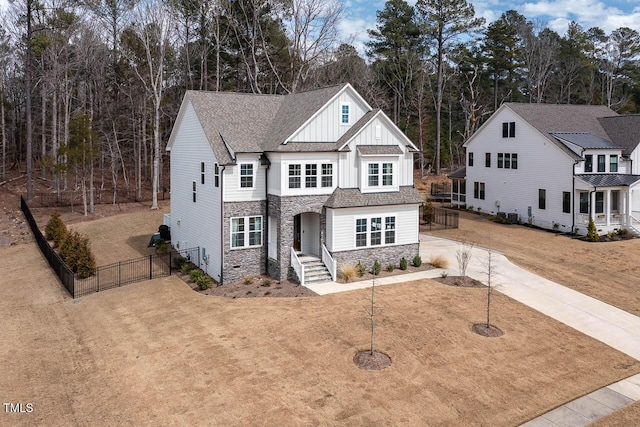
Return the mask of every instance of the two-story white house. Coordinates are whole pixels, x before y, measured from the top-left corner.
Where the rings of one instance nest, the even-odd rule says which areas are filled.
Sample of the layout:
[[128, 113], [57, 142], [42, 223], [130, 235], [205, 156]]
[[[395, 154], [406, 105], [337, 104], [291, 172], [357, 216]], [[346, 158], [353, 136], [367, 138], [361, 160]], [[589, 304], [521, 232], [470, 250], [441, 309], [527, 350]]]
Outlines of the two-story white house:
[[567, 232], [575, 231], [585, 235], [589, 218], [593, 218], [599, 232], [604, 233], [622, 228], [640, 231], [640, 133], [640, 115], [621, 116], [605, 106], [529, 104], [507, 103], [500, 107], [466, 143], [467, 163], [463, 173], [453, 174], [452, 179], [457, 182], [457, 204], [462, 198], [458, 191], [464, 184], [466, 205], [493, 214], [502, 212], [539, 227]]
[[303, 283], [334, 279], [339, 264], [360, 262], [369, 268], [377, 259], [382, 265], [397, 264], [402, 256], [410, 259], [418, 253], [418, 212], [422, 199], [413, 185], [413, 154], [418, 150], [382, 111], [374, 109], [348, 84], [289, 95], [262, 95], [235, 93], [188, 91], [185, 95], [167, 146], [171, 160], [171, 213], [164, 218], [171, 228], [172, 245], [178, 248], [201, 247], [201, 268], [220, 284], [248, 276], [267, 274], [279, 280], [295, 277]]

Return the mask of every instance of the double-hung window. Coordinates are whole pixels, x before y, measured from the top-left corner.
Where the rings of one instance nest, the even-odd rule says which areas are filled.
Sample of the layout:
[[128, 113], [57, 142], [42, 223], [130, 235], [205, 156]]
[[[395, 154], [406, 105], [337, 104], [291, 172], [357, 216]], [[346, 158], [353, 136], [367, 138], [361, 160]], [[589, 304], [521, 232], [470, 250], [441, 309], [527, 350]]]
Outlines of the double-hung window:
[[474, 164], [474, 159], [473, 152], [469, 152], [468, 155], [468, 166], [472, 167]]
[[498, 153], [497, 158], [497, 168], [503, 168], [504, 164], [504, 153]]
[[474, 198], [477, 199], [484, 200], [485, 198], [485, 183], [479, 182], [474, 182]]
[[214, 165], [214, 183], [215, 187], [219, 187], [220, 177], [220, 172], [219, 165], [220, 164], [216, 163]]
[[262, 233], [263, 229], [262, 222], [262, 216], [249, 216], [245, 217], [237, 217], [231, 218], [231, 248], [256, 247], [262, 245]]
[[589, 212], [589, 193], [587, 192], [580, 192], [579, 197], [579, 212], [582, 214], [588, 214]]
[[544, 189], [539, 189], [539, 201], [538, 206], [539, 204], [539, 209], [543, 210], [546, 209], [546, 190]]
[[592, 172], [593, 170], [593, 156], [591, 155], [585, 155], [585, 172]]
[[618, 172], [618, 156], [616, 155], [610, 155], [610, 166], [609, 171], [612, 173]]
[[332, 187], [332, 180], [333, 174], [332, 172], [333, 168], [331, 163], [327, 163], [329, 164], [322, 164], [321, 167], [322, 176], [321, 177], [321, 187]]
[[350, 123], [350, 105], [346, 103], [342, 103], [340, 107], [340, 123], [345, 125]]
[[506, 169], [510, 169], [511, 167], [511, 154], [509, 153], [504, 153], [504, 168]]
[[395, 229], [396, 231], [395, 217], [386, 217], [385, 220], [385, 244], [391, 244], [395, 243]]
[[306, 164], [305, 167], [305, 187], [308, 188], [313, 188], [317, 187], [317, 164]]
[[491, 166], [491, 153], [485, 153], [485, 167], [490, 168]]
[[606, 170], [606, 156], [604, 155], [598, 155], [598, 162], [597, 169], [598, 173], [604, 173]]
[[289, 188], [301, 188], [301, 165], [299, 164], [290, 164], [289, 167]]
[[240, 188], [253, 188], [253, 183], [254, 175], [253, 177], [254, 169], [253, 164], [249, 163], [240, 163]]
[[502, 127], [502, 137], [505, 138], [511, 138], [515, 137], [515, 122], [503, 122]]
[[392, 186], [393, 184], [393, 164], [391, 163], [383, 163], [382, 166], [382, 185], [385, 186]]
[[563, 205], [563, 213], [570, 213], [571, 211], [571, 193], [569, 192], [563, 192], [563, 197], [562, 201]]
[[598, 190], [595, 194], [595, 212], [596, 214], [600, 214], [604, 213], [604, 192]]
[[196, 203], [196, 181], [192, 181], [192, 197], [193, 203]]
[[379, 186], [379, 164], [375, 163], [370, 163], [368, 166], [368, 185], [371, 187], [375, 186]]
[[203, 162], [201, 162], [201, 184], [205, 185], [205, 163]]
[[382, 217], [377, 217], [375, 218], [371, 218], [370, 222], [371, 226], [370, 246], [382, 245]]
[[367, 246], [367, 218], [360, 218], [356, 220], [356, 247], [363, 247]]

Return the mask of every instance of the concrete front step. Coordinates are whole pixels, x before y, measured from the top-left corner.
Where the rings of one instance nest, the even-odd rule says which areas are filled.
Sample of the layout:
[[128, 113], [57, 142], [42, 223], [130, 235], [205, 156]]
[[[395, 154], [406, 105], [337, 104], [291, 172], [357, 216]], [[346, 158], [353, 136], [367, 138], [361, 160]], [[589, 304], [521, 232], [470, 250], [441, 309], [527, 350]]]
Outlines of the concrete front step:
[[320, 283], [332, 281], [331, 274], [323, 263], [322, 260], [316, 257], [304, 255], [298, 257], [305, 270], [305, 284], [314, 283]]

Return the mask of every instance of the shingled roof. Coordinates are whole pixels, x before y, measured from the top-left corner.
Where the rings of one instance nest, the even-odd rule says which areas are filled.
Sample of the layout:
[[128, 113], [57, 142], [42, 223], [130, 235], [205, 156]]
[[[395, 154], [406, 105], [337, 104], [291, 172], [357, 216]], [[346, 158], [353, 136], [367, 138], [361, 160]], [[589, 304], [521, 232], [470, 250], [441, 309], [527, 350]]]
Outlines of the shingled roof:
[[609, 137], [614, 143], [623, 148], [623, 155], [628, 156], [640, 143], [640, 115], [618, 115], [620, 116], [606, 117], [599, 118], [599, 122], [607, 133]]
[[394, 205], [409, 204], [421, 204], [424, 202], [418, 190], [411, 186], [403, 186], [396, 192], [363, 193], [357, 188], [337, 188], [326, 202], [324, 207], [333, 208], [344, 208], [374, 206]]
[[525, 120], [548, 139], [572, 157], [577, 159], [581, 158], [565, 145], [552, 136], [552, 133], [567, 132], [573, 132], [588, 133], [606, 139], [610, 138], [598, 119], [604, 117], [617, 116], [618, 114], [609, 108], [604, 106], [548, 104], [505, 103], [508, 107]]

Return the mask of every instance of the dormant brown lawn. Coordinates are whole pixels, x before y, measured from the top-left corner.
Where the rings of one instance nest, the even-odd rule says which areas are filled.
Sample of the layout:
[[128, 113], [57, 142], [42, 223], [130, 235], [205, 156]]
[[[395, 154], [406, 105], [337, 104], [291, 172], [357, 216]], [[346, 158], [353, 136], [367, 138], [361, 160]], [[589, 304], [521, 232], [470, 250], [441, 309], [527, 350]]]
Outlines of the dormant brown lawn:
[[[502, 338], [487, 339], [470, 332], [472, 324], [484, 318], [484, 289], [450, 287], [429, 280], [377, 288], [376, 301], [382, 308], [377, 327], [376, 348], [392, 356], [392, 366], [380, 372], [361, 371], [351, 362], [355, 352], [369, 345], [365, 311], [369, 290], [316, 297], [289, 299], [232, 299], [200, 295], [175, 276], [132, 285], [84, 297], [76, 303], [67, 296], [32, 243], [0, 249], [7, 268], [0, 283], [0, 341], [0, 363], [6, 368], [0, 378], [0, 387], [7, 401], [32, 402], [35, 410], [30, 414], [0, 414], [0, 425], [118, 425], [250, 425], [361, 425], [367, 423], [397, 425], [516, 425], [583, 394], [640, 371], [640, 363], [612, 349], [497, 293], [494, 303], [494, 323], [506, 333]], [[126, 214], [113, 218], [113, 227], [122, 230], [129, 221]]]

